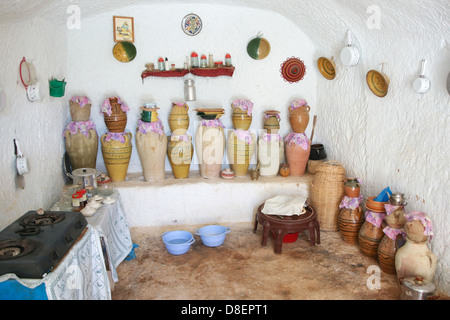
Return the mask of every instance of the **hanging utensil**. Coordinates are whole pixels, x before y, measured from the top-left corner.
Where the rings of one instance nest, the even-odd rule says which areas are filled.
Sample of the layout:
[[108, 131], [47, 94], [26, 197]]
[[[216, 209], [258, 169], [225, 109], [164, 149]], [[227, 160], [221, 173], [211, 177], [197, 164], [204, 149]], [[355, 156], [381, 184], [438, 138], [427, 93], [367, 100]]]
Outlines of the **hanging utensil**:
[[421, 72], [419, 77], [414, 80], [413, 84], [413, 88], [415, 92], [420, 93], [422, 94], [427, 92], [430, 88], [430, 80], [424, 76], [425, 72], [425, 65], [426, 61], [424, 58], [421, 62]]
[[16, 185], [22, 189], [26, 188], [25, 187], [25, 180], [23, 175], [29, 172], [28, 166], [27, 164], [27, 160], [23, 155], [20, 149], [18, 140], [14, 139], [15, 152], [16, 158], [16, 170], [17, 168], [16, 177]]
[[349, 66], [353, 66], [357, 65], [360, 59], [360, 54], [359, 50], [356, 46], [352, 45], [352, 41], [351, 32], [349, 29], [347, 32], [347, 47], [345, 47], [341, 50], [340, 55], [341, 61], [344, 65]]

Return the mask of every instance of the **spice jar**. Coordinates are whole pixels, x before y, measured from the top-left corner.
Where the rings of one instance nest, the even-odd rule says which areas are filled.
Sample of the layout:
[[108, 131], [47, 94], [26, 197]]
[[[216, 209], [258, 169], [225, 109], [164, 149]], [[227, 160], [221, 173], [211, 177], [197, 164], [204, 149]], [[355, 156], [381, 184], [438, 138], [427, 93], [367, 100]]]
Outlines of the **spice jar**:
[[214, 66], [214, 62], [213, 55], [211, 54], [209, 54], [209, 58], [208, 63], [209, 68], [213, 68]]
[[198, 68], [199, 66], [199, 61], [198, 54], [196, 52], [192, 52], [191, 57], [191, 68]]
[[72, 210], [76, 212], [78, 212], [82, 210], [82, 205], [81, 203], [82, 195], [76, 193], [72, 195]]
[[227, 67], [231, 67], [232, 65], [231, 55], [230, 54], [226, 54], [225, 59], [225, 66]]
[[163, 57], [159, 58], [158, 63], [158, 67], [159, 71], [165, 71], [165, 63], [163, 58], [161, 58]]
[[201, 68], [206, 68], [207, 66], [207, 59], [205, 55], [202, 55], [201, 60]]
[[81, 196], [81, 204], [83, 208], [87, 205], [87, 193], [86, 189], [83, 189], [79, 190], [76, 194], [82, 195]]
[[223, 66], [223, 62], [221, 61], [216, 61], [215, 64], [215, 68], [222, 68]]

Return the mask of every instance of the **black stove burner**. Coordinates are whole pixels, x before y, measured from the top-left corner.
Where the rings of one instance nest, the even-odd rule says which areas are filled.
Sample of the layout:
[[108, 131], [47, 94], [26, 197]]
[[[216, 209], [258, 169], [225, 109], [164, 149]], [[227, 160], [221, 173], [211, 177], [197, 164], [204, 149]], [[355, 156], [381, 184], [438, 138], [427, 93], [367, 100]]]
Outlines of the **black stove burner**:
[[24, 239], [22, 240], [10, 240], [0, 241], [0, 260], [8, 260], [20, 258], [27, 255], [31, 253], [36, 249], [36, 245], [34, 242]]
[[65, 219], [65, 215], [64, 214], [54, 213], [45, 213], [42, 215], [35, 213], [24, 218], [21, 223], [22, 225], [31, 226], [43, 226], [55, 224], [60, 222]]
[[87, 219], [79, 212], [45, 212], [41, 215], [34, 211], [29, 211], [10, 225], [0, 232], [0, 275], [8, 273], [14, 273], [18, 278], [39, 279], [52, 270], [63, 258], [80, 236], [87, 225]]

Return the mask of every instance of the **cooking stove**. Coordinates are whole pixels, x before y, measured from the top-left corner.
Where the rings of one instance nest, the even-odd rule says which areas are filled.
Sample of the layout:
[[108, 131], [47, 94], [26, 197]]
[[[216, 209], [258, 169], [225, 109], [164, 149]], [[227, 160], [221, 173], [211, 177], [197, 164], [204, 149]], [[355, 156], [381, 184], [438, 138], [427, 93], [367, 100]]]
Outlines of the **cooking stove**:
[[15, 273], [19, 278], [36, 279], [41, 279], [48, 273], [58, 264], [85, 229], [88, 223], [84, 216], [79, 212], [47, 212], [29, 211], [0, 232], [0, 275], [8, 273]]

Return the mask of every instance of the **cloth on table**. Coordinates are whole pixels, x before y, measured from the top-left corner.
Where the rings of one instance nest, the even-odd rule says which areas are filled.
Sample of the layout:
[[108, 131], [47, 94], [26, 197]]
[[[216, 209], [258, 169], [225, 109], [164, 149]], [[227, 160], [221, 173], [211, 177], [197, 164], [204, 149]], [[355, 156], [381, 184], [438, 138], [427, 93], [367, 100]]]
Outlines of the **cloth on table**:
[[290, 196], [280, 195], [269, 199], [265, 201], [264, 206], [261, 211], [262, 213], [272, 215], [289, 216], [296, 215], [300, 215], [306, 212], [304, 207], [306, 202], [307, 198], [306, 196]]

